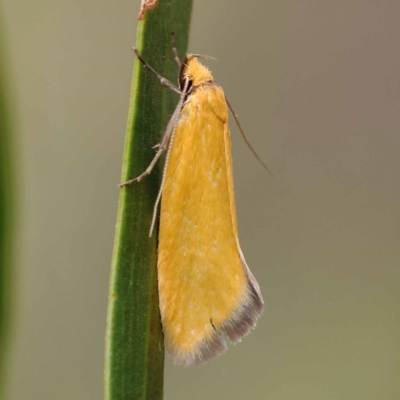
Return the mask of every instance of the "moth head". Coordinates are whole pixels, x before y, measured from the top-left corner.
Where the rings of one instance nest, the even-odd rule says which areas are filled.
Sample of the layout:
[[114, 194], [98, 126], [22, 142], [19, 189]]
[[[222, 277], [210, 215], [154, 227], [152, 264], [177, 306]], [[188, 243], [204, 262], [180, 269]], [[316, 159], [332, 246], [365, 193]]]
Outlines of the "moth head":
[[208, 83], [215, 81], [214, 80], [211, 73], [209, 69], [201, 63], [198, 59], [201, 58], [208, 60], [215, 60], [215, 58], [207, 56], [196, 54], [187, 54], [181, 66], [179, 77], [179, 84], [182, 91], [185, 85], [185, 81], [188, 80], [188, 85], [187, 89], [200, 85]]

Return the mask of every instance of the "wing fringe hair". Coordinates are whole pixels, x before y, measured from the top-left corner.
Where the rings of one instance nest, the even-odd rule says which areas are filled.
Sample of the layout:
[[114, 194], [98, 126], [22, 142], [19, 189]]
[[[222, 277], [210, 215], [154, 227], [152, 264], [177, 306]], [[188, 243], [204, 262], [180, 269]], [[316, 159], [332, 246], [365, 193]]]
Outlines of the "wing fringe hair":
[[252, 274], [245, 261], [241, 250], [239, 249], [241, 261], [246, 273], [247, 279], [247, 295], [245, 299], [232, 316], [223, 322], [220, 327], [216, 328], [211, 338], [202, 342], [195, 352], [189, 354], [180, 352], [176, 349], [171, 349], [173, 360], [175, 365], [187, 366], [196, 366], [204, 364], [211, 360], [220, 356], [227, 350], [227, 338], [233, 345], [237, 343], [253, 329], [254, 329], [258, 320], [263, 313], [264, 303], [258, 283]]

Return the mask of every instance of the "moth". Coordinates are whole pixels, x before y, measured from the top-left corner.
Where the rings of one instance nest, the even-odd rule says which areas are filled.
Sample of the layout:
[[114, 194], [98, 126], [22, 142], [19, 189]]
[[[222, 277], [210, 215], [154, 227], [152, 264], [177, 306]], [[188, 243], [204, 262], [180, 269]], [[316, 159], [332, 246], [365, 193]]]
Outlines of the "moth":
[[[186, 366], [203, 364], [225, 352], [227, 348], [227, 340], [234, 344], [238, 342], [254, 328], [263, 311], [263, 300], [259, 285], [247, 265], [239, 243], [234, 191], [230, 134], [228, 122], [228, 102], [221, 87], [216, 83], [209, 69], [200, 62], [199, 58], [212, 58], [189, 53], [181, 63], [174, 47], [175, 59], [179, 67], [178, 87], [158, 74], [143, 58], [135, 48], [135, 54], [146, 69], [155, 75], [164, 86], [178, 93], [181, 97], [167, 126], [157, 152], [149, 167], [139, 176], [119, 185], [124, 186], [140, 181], [151, 172], [162, 154], [166, 152], [162, 182], [155, 206], [150, 236], [154, 228], [158, 206], [161, 199], [158, 257], [158, 281], [160, 309], [166, 348], [172, 356], [175, 364]], [[232, 112], [237, 123], [237, 116]]]

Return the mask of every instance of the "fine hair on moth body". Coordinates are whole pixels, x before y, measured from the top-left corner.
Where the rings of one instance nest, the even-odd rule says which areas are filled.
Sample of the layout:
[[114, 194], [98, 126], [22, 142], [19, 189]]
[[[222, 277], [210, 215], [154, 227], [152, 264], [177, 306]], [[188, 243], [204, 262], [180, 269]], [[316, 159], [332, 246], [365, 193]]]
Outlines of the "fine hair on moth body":
[[238, 342], [254, 328], [263, 311], [263, 301], [259, 285], [247, 265], [240, 247], [238, 235], [234, 194], [230, 135], [228, 123], [228, 108], [230, 109], [246, 142], [265, 169], [269, 170], [248, 142], [238, 121], [220, 86], [215, 82], [210, 72], [198, 59], [212, 60], [212, 57], [189, 53], [181, 63], [176, 48], [173, 43], [173, 55], [179, 69], [178, 86], [158, 74], [143, 58], [134, 47], [134, 52], [144, 68], [157, 77], [163, 86], [178, 93], [180, 98], [167, 126], [155, 156], [145, 171], [137, 177], [119, 185], [123, 187], [140, 181], [151, 172], [162, 154], [166, 154], [160, 189], [155, 204], [150, 230], [150, 237], [154, 229], [158, 207], [161, 201], [158, 255], [157, 265], [160, 308], [166, 347], [173, 358], [175, 364], [187, 366], [203, 364], [220, 355], [227, 349], [227, 340], [234, 344]]

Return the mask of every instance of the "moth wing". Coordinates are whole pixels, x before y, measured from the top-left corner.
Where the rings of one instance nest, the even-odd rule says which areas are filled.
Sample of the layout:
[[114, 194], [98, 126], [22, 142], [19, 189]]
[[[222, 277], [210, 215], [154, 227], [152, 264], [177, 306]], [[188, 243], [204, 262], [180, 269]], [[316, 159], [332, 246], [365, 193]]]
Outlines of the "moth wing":
[[227, 120], [228, 112], [223, 91], [216, 85], [196, 88], [186, 101], [181, 110], [167, 167], [162, 197], [160, 220], [158, 266], [160, 305], [166, 347], [173, 356], [176, 364], [188, 366], [202, 364], [223, 353], [227, 348], [225, 335], [235, 344], [254, 327], [263, 310], [263, 302], [258, 284], [248, 268], [238, 242], [233, 182], [230, 135]]

